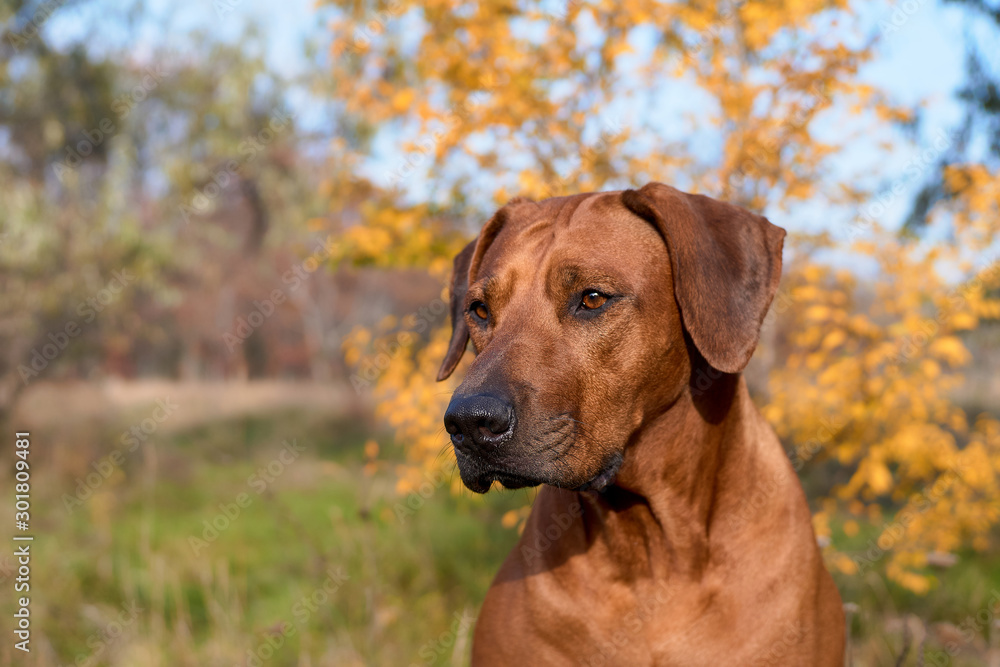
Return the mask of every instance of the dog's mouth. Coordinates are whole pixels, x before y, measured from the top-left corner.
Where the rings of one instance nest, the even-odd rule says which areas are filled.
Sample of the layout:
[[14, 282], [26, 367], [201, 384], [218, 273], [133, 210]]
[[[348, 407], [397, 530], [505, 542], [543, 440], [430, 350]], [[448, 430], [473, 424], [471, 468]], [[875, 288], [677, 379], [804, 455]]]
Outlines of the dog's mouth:
[[478, 461], [456, 449], [460, 475], [465, 486], [475, 493], [484, 494], [491, 488], [494, 482], [498, 482], [506, 489], [517, 489], [534, 487], [545, 484], [577, 491], [602, 491], [613, 484], [621, 467], [624, 458], [621, 452], [615, 452], [611, 455], [597, 474], [581, 484], [574, 483], [568, 484], [564, 481], [545, 475], [526, 474], [522, 472], [490, 466], [484, 466], [483, 462]]
[[484, 494], [491, 488], [494, 482], [498, 482], [507, 489], [517, 489], [534, 487], [547, 482], [546, 480], [498, 468], [484, 468], [456, 450], [461, 478], [466, 487], [475, 493]]

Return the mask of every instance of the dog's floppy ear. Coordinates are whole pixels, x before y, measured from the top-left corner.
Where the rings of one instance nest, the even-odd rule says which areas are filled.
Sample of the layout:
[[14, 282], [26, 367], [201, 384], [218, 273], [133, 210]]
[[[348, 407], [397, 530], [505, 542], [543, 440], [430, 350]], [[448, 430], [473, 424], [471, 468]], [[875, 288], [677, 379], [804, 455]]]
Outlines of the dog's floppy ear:
[[465, 296], [467, 291], [470, 265], [477, 246], [477, 240], [472, 240], [454, 259], [454, 266], [450, 286], [450, 307], [452, 327], [452, 334], [448, 349], [437, 376], [437, 381], [442, 381], [448, 378], [456, 368], [464, 353], [470, 337], [468, 328], [464, 318]]
[[758, 342], [761, 325], [777, 289], [781, 273], [784, 230], [770, 223], [767, 219], [739, 207], [699, 195], [684, 193], [660, 183], [650, 183], [640, 189], [623, 191], [622, 201], [629, 210], [656, 225], [667, 244], [671, 262], [675, 295], [684, 325], [700, 353], [711, 366], [726, 373], [737, 373], [746, 366]]
[[477, 269], [485, 252], [496, 238], [506, 222], [508, 213], [511, 208], [520, 204], [535, 204], [529, 198], [515, 197], [497, 211], [481, 230], [479, 236], [468, 244], [455, 258], [452, 278], [450, 286], [450, 307], [453, 331], [448, 350], [438, 373], [437, 381], [443, 381], [451, 375], [462, 358], [470, 337], [464, 316], [465, 299], [469, 284], [470, 273], [474, 273], [473, 268]]

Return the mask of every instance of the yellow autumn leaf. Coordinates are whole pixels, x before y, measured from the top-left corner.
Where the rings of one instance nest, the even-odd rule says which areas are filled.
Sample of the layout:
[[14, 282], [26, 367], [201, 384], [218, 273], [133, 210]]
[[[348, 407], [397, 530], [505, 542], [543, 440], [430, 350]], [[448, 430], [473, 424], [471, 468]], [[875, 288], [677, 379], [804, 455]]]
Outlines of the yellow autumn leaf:
[[813, 305], [806, 309], [804, 316], [808, 320], [818, 321], [828, 319], [832, 312], [829, 307], [821, 305]]
[[947, 362], [953, 367], [964, 365], [971, 359], [971, 355], [966, 347], [959, 338], [952, 336], [946, 336], [937, 339], [932, 342], [929, 348], [929, 352], [934, 356]]
[[833, 555], [833, 565], [841, 572], [846, 575], [851, 576], [857, 574], [858, 570], [857, 564], [849, 557], [845, 554], [840, 553]]
[[872, 491], [877, 494], [883, 494], [891, 488], [893, 479], [891, 473], [884, 463], [872, 461], [868, 466], [867, 475], [868, 484]]
[[970, 330], [975, 328], [978, 324], [978, 318], [974, 315], [963, 310], [952, 315], [949, 322], [951, 328], [957, 331], [960, 330]]
[[398, 112], [402, 112], [408, 109], [412, 103], [415, 97], [415, 91], [411, 88], [404, 88], [393, 95], [391, 103], [394, 110]]
[[835, 329], [826, 335], [822, 341], [821, 348], [825, 350], [830, 350], [839, 346], [846, 340], [847, 336], [843, 329]]

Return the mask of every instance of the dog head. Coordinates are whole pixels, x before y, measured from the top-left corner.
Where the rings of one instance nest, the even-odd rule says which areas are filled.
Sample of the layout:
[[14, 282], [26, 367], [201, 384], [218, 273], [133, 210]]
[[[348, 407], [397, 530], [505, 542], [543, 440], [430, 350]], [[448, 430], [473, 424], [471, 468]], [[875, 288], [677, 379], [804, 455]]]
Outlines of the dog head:
[[477, 354], [451, 401], [443, 420], [453, 443], [462, 480], [469, 489], [483, 493], [497, 480], [510, 489], [545, 484], [574, 489], [600, 489], [612, 483], [625, 455], [626, 444], [648, 416], [659, 414], [674, 402], [689, 384], [694, 356], [725, 373], [739, 373], [756, 348], [761, 324], [779, 283], [784, 232], [759, 215], [703, 196], [687, 194], [657, 182], [637, 190], [576, 195], [533, 202], [517, 198], [496, 212], [474, 240], [455, 259], [451, 290], [452, 339], [437, 379], [445, 379], [454, 371], [470, 340]]

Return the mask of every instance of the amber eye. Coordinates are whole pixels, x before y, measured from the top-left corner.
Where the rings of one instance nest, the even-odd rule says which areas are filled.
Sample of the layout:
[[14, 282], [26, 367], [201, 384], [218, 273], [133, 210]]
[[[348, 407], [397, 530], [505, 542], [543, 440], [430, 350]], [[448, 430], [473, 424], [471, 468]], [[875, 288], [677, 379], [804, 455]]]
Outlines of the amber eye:
[[591, 290], [584, 293], [582, 300], [582, 306], [588, 310], [593, 310], [601, 307], [608, 300], [607, 296], [595, 290]]
[[475, 301], [470, 306], [470, 311], [474, 313], [478, 317], [483, 320], [487, 320], [489, 313], [487, 306], [481, 301]]

